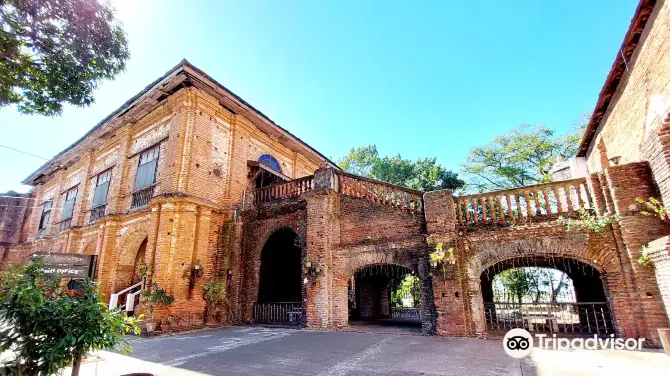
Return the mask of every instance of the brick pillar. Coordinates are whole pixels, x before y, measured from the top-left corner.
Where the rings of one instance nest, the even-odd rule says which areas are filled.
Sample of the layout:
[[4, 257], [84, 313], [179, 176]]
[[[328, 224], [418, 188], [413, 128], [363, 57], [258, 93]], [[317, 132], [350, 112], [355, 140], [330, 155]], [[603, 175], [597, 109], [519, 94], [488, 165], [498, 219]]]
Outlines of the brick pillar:
[[127, 124], [116, 133], [120, 140], [118, 163], [114, 168], [113, 174], [119, 174], [119, 179], [112, 178], [110, 189], [108, 193], [108, 204], [106, 210], [107, 214], [114, 214], [125, 213], [131, 208], [124, 203], [131, 201], [122, 198], [122, 196], [130, 195], [134, 186], [134, 181], [129, 183], [128, 178], [131, 168], [135, 167], [127, 157], [131, 154], [132, 140], [131, 124]]
[[600, 215], [607, 211], [607, 207], [605, 197], [599, 176], [603, 174], [599, 173], [594, 173], [596, 174], [591, 174], [586, 177], [587, 188], [589, 192], [589, 197], [591, 197], [593, 201], [593, 204], [597, 213]]
[[[201, 293], [195, 290], [189, 292], [189, 281], [188, 277], [196, 250], [196, 238], [201, 219], [198, 215], [198, 206], [191, 202], [175, 201], [162, 202], [160, 213], [154, 263], [154, 270], [152, 281], [158, 283], [159, 287], [165, 289], [167, 293], [175, 298], [174, 303], [160, 312], [156, 311], [156, 318], [159, 319], [168, 314], [178, 317], [182, 320], [177, 325], [187, 327], [204, 323], [204, 301]], [[209, 221], [207, 217], [205, 228], [209, 229]]]
[[[668, 226], [656, 217], [639, 215], [635, 199], [639, 198], [658, 197], [647, 161], [622, 165], [608, 167], [604, 172], [614, 208], [616, 212], [621, 218], [620, 222], [614, 227], [619, 229], [622, 242], [625, 249], [620, 249], [620, 259], [624, 273], [628, 275], [632, 284], [629, 288], [630, 303], [632, 311], [638, 315], [637, 320], [641, 331], [638, 335], [660, 344], [656, 328], [668, 326], [668, 319], [662, 301], [660, 292], [653, 269], [640, 265], [637, 261], [641, 254], [642, 246], [656, 239], [668, 234]], [[635, 325], [621, 323], [625, 326], [632, 327]]]
[[116, 249], [119, 229], [119, 225], [116, 218], [105, 217], [99, 224], [96, 254], [98, 255], [98, 268], [97, 273], [99, 277], [99, 286], [102, 295], [107, 299], [112, 292], [114, 282], [112, 276], [114, 270], [117, 262], [118, 256]]
[[[465, 250], [457, 240], [457, 221], [453, 196], [450, 190], [442, 190], [424, 193], [424, 206], [426, 222], [428, 248], [425, 256], [419, 263], [419, 276], [422, 281], [422, 317], [431, 316], [432, 323], [426, 320], [422, 323], [424, 333], [436, 332], [441, 335], [468, 335], [465, 323], [468, 319], [466, 313], [468, 284], [479, 286], [479, 278], [470, 280], [466, 279]], [[445, 250], [453, 246], [456, 265], [446, 265], [446, 274], [439, 270], [432, 270], [428, 262], [428, 254], [433, 251], [438, 243], [442, 243]]]
[[645, 141], [644, 160], [649, 161], [650, 167], [657, 185], [660, 191], [660, 197], [666, 205], [670, 205], [670, 115], [662, 123]]
[[649, 243], [648, 250], [648, 254], [653, 265], [657, 281], [666, 312], [666, 314], [670, 316], [670, 237], [666, 236]]
[[[339, 272], [334, 270], [333, 257], [333, 247], [339, 243], [339, 220], [333, 214], [339, 212], [339, 197], [335, 191], [331, 189], [335, 177], [332, 168], [323, 168], [316, 171], [315, 176], [315, 190], [302, 195], [307, 202], [307, 214], [306, 255], [311, 259], [325, 265], [324, 272], [306, 285], [306, 296], [305, 300], [306, 324], [308, 328], [321, 329], [333, 327], [333, 307], [337, 306], [338, 311], [342, 309], [342, 301], [346, 313], [347, 285], [341, 283], [342, 278], [338, 275], [338, 284], [336, 292], [333, 286], [334, 273]], [[342, 325], [341, 311], [337, 313], [337, 325]]]

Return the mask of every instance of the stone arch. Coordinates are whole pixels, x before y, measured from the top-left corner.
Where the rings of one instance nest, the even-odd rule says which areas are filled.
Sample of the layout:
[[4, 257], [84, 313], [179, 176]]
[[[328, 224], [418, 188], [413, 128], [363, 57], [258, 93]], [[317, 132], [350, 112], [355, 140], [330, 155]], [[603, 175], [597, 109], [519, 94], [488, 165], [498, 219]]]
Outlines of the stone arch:
[[473, 325], [476, 335], [486, 334], [484, 304], [480, 280], [481, 275], [492, 266], [516, 259], [561, 258], [581, 262], [593, 268], [599, 273], [605, 294], [608, 294], [608, 284], [606, 276], [610, 274], [619, 275], [620, 267], [615, 250], [596, 247], [591, 244], [592, 237], [596, 238], [602, 234], [567, 234], [562, 236], [534, 238], [517, 238], [499, 242], [492, 242], [484, 240], [471, 242], [466, 246], [472, 255], [465, 264], [468, 282]]
[[377, 250], [369, 252], [357, 253], [354, 254], [347, 252], [350, 256], [345, 259], [344, 272], [345, 275], [348, 279], [358, 271], [370, 265], [380, 264], [395, 265], [407, 268], [415, 273], [418, 273], [418, 259], [414, 259], [404, 253], [408, 251], [392, 251]]
[[90, 241], [83, 244], [79, 251], [80, 254], [89, 255], [95, 255], [96, 253], [96, 244], [94, 241]]
[[136, 266], [137, 257], [143, 246], [146, 250], [146, 245], [148, 241], [148, 233], [143, 229], [139, 229], [130, 233], [123, 237], [120, 243], [121, 245], [118, 252], [118, 256], [115, 268], [114, 288], [112, 289], [115, 291], [128, 287], [133, 281], [132, 281]]

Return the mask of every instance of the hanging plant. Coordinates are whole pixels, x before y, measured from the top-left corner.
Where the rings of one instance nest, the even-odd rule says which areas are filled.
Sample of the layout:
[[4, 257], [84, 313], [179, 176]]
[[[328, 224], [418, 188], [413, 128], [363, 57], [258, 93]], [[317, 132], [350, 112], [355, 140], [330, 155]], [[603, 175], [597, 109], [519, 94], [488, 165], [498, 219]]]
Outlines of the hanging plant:
[[322, 274], [324, 270], [324, 265], [316, 261], [314, 261], [308, 257], [303, 258], [303, 274], [315, 277]]
[[641, 254], [637, 261], [641, 265], [647, 267], [653, 267], [653, 263], [648, 253], [649, 253], [648, 244], [646, 244], [641, 247]]
[[454, 248], [452, 247], [445, 250], [443, 243], [439, 242], [436, 246], [434, 251], [429, 254], [429, 260], [433, 271], [439, 271], [441, 270], [445, 284], [447, 279], [446, 274], [447, 265], [455, 265], [456, 261], [454, 253]]
[[186, 277], [188, 277], [189, 281], [189, 290], [195, 289], [195, 285], [198, 278], [202, 277], [204, 273], [204, 269], [199, 259], [198, 259], [195, 264], [191, 265], [189, 269], [185, 271]]

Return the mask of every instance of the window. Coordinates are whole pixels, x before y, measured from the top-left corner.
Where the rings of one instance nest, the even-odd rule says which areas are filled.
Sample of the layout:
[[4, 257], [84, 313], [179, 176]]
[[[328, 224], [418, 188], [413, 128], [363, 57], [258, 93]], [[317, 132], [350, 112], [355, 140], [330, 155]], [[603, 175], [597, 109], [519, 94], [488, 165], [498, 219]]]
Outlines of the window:
[[111, 169], [101, 173], [97, 177], [96, 185], [93, 199], [92, 208], [94, 208], [105, 205], [107, 201], [108, 192], [111, 178]]
[[69, 190], [65, 193], [65, 201], [63, 207], [63, 209], [60, 220], [64, 221], [72, 218], [74, 209], [74, 207], [78, 188], [76, 187]]
[[52, 201], [46, 201], [43, 205], [43, 210], [40, 219], [39, 226], [38, 230], [40, 231], [45, 230], [49, 223], [52, 206]]
[[153, 148], [140, 154], [139, 163], [135, 180], [134, 190], [137, 191], [152, 185], [155, 183], [155, 178], [159, 153], [159, 145]]
[[279, 163], [275, 158], [270, 155], [266, 154], [259, 156], [258, 162], [280, 173], [282, 171]]

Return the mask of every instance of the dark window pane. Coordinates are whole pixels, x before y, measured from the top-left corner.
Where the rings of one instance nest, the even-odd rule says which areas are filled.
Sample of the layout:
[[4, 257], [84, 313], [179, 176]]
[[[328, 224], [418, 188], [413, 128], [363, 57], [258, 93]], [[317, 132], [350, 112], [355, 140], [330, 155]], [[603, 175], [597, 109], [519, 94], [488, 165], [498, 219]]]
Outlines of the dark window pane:
[[63, 211], [60, 219], [61, 221], [72, 218], [73, 214], [74, 206], [76, 200], [77, 188], [74, 188], [66, 193], [65, 201], [63, 207]]
[[97, 185], [95, 189], [92, 206], [95, 207], [100, 206], [106, 204], [107, 200], [109, 185], [109, 181], [108, 181], [100, 185]]
[[44, 204], [43, 209], [39, 225], [39, 230], [46, 228], [49, 222], [52, 204], [52, 203], [53, 202], [49, 201]]
[[139, 163], [136, 176], [134, 190], [139, 190], [152, 185], [155, 183], [155, 176], [159, 152], [159, 146], [145, 152], [140, 155]]

